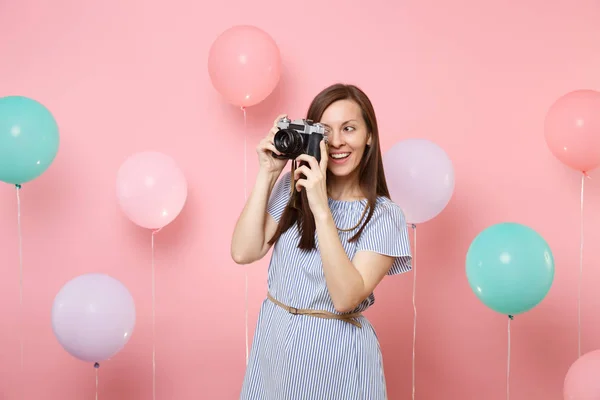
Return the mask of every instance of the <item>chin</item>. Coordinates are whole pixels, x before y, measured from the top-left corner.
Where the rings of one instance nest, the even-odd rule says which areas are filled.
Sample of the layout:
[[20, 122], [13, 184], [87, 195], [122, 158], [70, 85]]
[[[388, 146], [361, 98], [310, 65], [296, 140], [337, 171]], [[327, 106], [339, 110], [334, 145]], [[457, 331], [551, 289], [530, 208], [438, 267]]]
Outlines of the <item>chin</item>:
[[334, 176], [339, 178], [346, 177], [350, 176], [351, 175], [357, 170], [358, 166], [344, 165], [336, 165], [334, 164], [329, 166], [329, 172]]
[[328, 169], [331, 174], [336, 177], [340, 178], [344, 178], [349, 177], [357, 172], [360, 163], [356, 161], [356, 154], [354, 153], [347, 158], [343, 161], [333, 161], [334, 159], [330, 156], [328, 164]]

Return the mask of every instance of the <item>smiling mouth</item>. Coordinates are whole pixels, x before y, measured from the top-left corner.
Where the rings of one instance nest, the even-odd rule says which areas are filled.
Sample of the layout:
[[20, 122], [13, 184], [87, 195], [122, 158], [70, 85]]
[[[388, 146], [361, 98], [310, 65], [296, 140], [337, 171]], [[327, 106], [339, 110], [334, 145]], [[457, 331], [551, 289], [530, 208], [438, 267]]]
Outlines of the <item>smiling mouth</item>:
[[351, 153], [338, 153], [334, 154], [330, 154], [330, 157], [334, 159], [343, 159], [347, 158], [350, 154]]

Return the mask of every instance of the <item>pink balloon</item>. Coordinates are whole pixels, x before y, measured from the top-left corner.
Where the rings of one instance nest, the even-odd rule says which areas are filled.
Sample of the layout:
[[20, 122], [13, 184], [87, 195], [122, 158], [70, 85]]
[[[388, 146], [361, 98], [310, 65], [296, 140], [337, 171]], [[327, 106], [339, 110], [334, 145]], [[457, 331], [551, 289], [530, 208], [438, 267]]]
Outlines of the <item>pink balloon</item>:
[[453, 195], [454, 187], [454, 171], [452, 163], [447, 154], [437, 144], [425, 139], [409, 139], [398, 142], [386, 153], [383, 160], [388, 188], [392, 199], [403, 210], [407, 222], [416, 224], [428, 221], [438, 215], [447, 205]]
[[585, 354], [575, 361], [569, 369], [566, 376], [564, 384], [563, 395], [565, 400], [595, 400], [600, 399], [600, 381], [599, 377], [600, 365], [600, 350], [596, 350]]
[[119, 205], [128, 218], [137, 225], [150, 229], [160, 229], [172, 222], [182, 211], [187, 197], [187, 183], [184, 175], [171, 157], [157, 152], [143, 152], [131, 155], [121, 166], [117, 175], [117, 194]]
[[281, 72], [281, 58], [279, 48], [273, 39], [261, 29], [251, 26], [242, 25], [233, 27], [225, 31], [215, 40], [210, 49], [208, 63], [208, 69], [211, 81], [216, 90], [231, 104], [242, 107], [248, 107], [259, 103], [269, 96], [278, 84]]
[[545, 120], [545, 137], [547, 144], [554, 156], [569, 167], [582, 172], [588, 172], [600, 165], [600, 92], [589, 90], [576, 90], [561, 97], [550, 107]]

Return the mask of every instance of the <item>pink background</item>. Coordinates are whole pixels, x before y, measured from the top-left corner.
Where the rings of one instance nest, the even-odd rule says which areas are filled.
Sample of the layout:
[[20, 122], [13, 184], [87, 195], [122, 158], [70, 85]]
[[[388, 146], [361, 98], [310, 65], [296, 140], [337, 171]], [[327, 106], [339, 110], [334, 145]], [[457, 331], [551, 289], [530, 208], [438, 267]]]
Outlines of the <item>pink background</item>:
[[[485, 308], [470, 291], [464, 273], [464, 254], [475, 235], [488, 225], [509, 219], [536, 228], [552, 245], [557, 263], [555, 284], [544, 303], [513, 321], [511, 399], [561, 400], [563, 378], [577, 355], [577, 279], [579, 248], [579, 175], [563, 167], [546, 149], [542, 131], [544, 114], [556, 97], [576, 88], [600, 89], [600, 4], [594, 0], [481, 2], [476, 0], [344, 1], [255, 1], [156, 1], [6, 0], [0, 3], [0, 95], [18, 94], [34, 97], [52, 109], [61, 127], [62, 142], [58, 158], [46, 174], [23, 188], [24, 284], [26, 399], [93, 399], [94, 368], [72, 358], [59, 346], [51, 331], [50, 310], [54, 296], [67, 280], [87, 272], [107, 272], [126, 284], [137, 301], [138, 323], [128, 347], [100, 368], [100, 398], [115, 400], [151, 399], [151, 346], [150, 233], [129, 223], [118, 209], [115, 192], [116, 170], [129, 154], [142, 150], [157, 150], [175, 157], [190, 183], [188, 202], [180, 217], [157, 236], [157, 399], [236, 399], [245, 369], [244, 322], [244, 272], [229, 257], [230, 233], [244, 202], [243, 153], [244, 126], [241, 111], [221, 101], [207, 75], [208, 48], [220, 32], [235, 24], [252, 24], [269, 31], [282, 51], [284, 70], [280, 85], [267, 101], [248, 110], [249, 186], [256, 172], [255, 146], [279, 112], [301, 117], [313, 96], [323, 87], [339, 80], [359, 84], [373, 99], [381, 125], [383, 151], [402, 138], [425, 137], [443, 146], [454, 162], [457, 177], [455, 196], [440, 217], [419, 227], [418, 267], [417, 399], [505, 399], [507, 353], [506, 318]], [[13, 188], [0, 185], [0, 316], [0, 399], [17, 399], [20, 392], [18, 265], [15, 194]], [[391, 400], [411, 398], [412, 274], [386, 279], [377, 291], [377, 303], [369, 314], [378, 331], [384, 353]], [[597, 244], [600, 239], [600, 188], [595, 178], [587, 181], [583, 302], [583, 352], [600, 347], [600, 306]], [[250, 267], [251, 334], [266, 285], [266, 259]]]

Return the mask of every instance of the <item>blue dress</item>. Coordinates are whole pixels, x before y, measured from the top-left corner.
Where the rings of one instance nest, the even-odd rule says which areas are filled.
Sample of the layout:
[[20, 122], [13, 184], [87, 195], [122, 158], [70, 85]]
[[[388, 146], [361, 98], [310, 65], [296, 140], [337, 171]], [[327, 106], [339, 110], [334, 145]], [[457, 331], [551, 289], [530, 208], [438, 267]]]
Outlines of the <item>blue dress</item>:
[[[372, 326], [364, 316], [358, 317], [362, 329], [342, 320], [323, 319], [305, 315], [292, 315], [266, 298], [261, 307], [241, 394], [241, 400], [387, 400], [386, 385], [379, 342]], [[299, 231], [294, 225], [275, 242], [268, 272], [268, 290], [274, 298], [291, 307], [324, 310], [336, 312], [328, 291], [318, 248], [309, 252], [298, 249]], [[372, 217], [357, 242], [347, 242], [356, 231], [339, 231], [341, 242], [350, 260], [359, 251], [371, 251], [396, 257], [388, 275], [400, 274], [411, 270], [411, 254], [406, 221], [400, 208], [388, 198], [379, 197]], [[367, 201], [338, 201], [330, 199], [329, 204], [336, 226], [340, 229], [352, 228], [359, 220]], [[268, 203], [268, 213], [278, 222], [289, 199], [291, 174], [287, 172], [276, 184]], [[363, 312], [375, 302], [372, 294], [354, 310]]]

